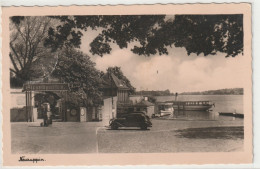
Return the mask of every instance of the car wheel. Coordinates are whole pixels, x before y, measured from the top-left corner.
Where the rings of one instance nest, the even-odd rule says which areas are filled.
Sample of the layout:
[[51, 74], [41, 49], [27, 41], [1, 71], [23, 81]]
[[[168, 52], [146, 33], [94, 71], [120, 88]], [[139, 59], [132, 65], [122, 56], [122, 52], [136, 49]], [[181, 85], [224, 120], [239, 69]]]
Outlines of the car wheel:
[[142, 130], [147, 130], [147, 125], [146, 124], [142, 124], [141, 127]]
[[115, 124], [112, 124], [111, 127], [112, 130], [117, 130], [118, 128], [119, 127]]

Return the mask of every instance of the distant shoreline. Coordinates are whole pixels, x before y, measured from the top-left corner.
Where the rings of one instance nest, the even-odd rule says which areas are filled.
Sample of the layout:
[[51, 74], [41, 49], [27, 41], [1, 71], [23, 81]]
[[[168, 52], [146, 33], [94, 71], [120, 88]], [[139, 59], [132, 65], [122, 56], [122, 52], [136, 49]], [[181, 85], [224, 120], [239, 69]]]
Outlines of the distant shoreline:
[[[242, 94], [178, 94], [178, 96], [187, 95], [201, 95], [199, 96], [203, 95], [207, 96], [205, 95], [211, 96], [209, 95], [214, 96], [221, 96], [228, 95], [233, 96], [244, 95]], [[158, 97], [163, 96], [176, 96], [174, 95], [143, 95], [145, 96], [156, 97], [160, 96]], [[134, 95], [136, 94], [130, 95], [132, 96], [141, 96], [138, 94]]]
[[232, 88], [228, 89], [224, 89], [212, 90], [196, 92], [187, 92], [175, 93], [171, 93], [168, 89], [164, 91], [141, 91], [135, 92], [135, 95], [139, 95], [156, 96], [175, 96], [176, 94], [179, 95], [243, 95], [244, 93], [243, 88]]
[[[210, 96], [217, 95], [244, 95], [242, 94], [178, 94], [178, 96], [185, 95], [212, 95]], [[153, 95], [156, 96], [176, 96], [174, 95]]]
[[244, 95], [242, 94], [178, 94], [181, 95]]

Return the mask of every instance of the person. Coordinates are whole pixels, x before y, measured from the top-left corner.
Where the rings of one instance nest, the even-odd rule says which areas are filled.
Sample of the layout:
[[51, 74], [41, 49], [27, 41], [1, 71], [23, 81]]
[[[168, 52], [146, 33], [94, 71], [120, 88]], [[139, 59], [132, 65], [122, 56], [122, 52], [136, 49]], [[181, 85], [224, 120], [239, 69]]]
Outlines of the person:
[[49, 103], [43, 103], [43, 114], [44, 124], [43, 122], [44, 126], [49, 126], [47, 125], [52, 124], [51, 116], [50, 105]]
[[46, 105], [47, 107], [46, 103], [44, 103], [42, 104], [43, 110], [42, 108], [43, 112], [42, 111], [43, 115], [43, 126], [48, 126], [47, 119], [48, 121], [47, 114], [47, 109]]
[[47, 114], [48, 124], [52, 124], [52, 120], [51, 115], [52, 114], [50, 110], [50, 109], [51, 108], [47, 109]]

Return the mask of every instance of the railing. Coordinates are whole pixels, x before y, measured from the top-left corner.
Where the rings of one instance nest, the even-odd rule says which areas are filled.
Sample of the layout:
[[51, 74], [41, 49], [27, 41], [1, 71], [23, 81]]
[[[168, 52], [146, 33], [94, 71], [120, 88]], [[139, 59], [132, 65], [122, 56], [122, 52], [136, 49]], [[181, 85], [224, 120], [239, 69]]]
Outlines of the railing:
[[173, 105], [212, 105], [213, 103], [209, 101], [173, 101], [173, 103], [172, 101]]

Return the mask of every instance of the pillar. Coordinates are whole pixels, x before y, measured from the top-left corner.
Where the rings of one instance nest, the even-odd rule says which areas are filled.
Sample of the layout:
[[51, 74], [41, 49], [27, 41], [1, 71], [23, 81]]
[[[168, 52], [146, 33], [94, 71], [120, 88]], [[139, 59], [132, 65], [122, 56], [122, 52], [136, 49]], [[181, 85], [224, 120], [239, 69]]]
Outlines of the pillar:
[[80, 122], [86, 122], [87, 118], [87, 112], [85, 107], [80, 107]]

